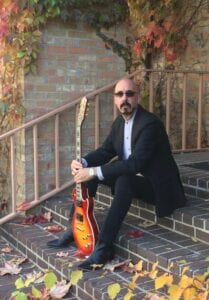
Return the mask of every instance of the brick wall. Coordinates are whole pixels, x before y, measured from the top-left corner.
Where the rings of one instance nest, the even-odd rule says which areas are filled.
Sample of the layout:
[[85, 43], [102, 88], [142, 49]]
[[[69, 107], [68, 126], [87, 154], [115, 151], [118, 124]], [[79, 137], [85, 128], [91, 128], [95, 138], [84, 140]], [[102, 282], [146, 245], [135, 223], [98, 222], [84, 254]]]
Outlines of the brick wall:
[[[103, 42], [95, 34], [92, 30], [80, 27], [76, 28], [72, 28], [57, 21], [49, 23], [43, 31], [43, 40], [38, 62], [38, 74], [26, 76], [24, 82], [24, 105], [26, 108], [25, 122], [45, 113], [62, 104], [75, 99], [97, 88], [110, 83], [125, 74], [125, 66], [123, 61], [110, 51], [106, 49]], [[42, 122], [38, 129], [39, 143], [38, 147], [40, 184], [39, 188], [41, 194], [54, 188], [55, 179], [54, 166], [54, 137], [53, 133], [54, 125], [53, 120]], [[18, 169], [22, 176], [18, 176], [18, 194], [22, 199], [22, 195], [27, 200], [32, 199], [34, 193], [32, 131], [29, 130], [22, 134], [21, 144], [18, 148]], [[61, 182], [64, 182], [70, 175], [70, 162], [75, 156], [75, 124], [76, 111], [71, 109], [65, 112], [61, 115], [60, 136], [60, 152]], [[84, 125], [83, 148], [83, 152], [87, 152], [94, 148], [94, 138], [93, 134], [94, 130], [93, 122], [94, 114], [94, 104], [92, 103], [87, 119]], [[122, 41], [125, 36], [125, 28], [119, 28], [107, 34], [111, 35]], [[108, 103], [100, 107], [102, 117], [106, 111], [111, 110], [112, 106], [110, 96], [104, 97], [103, 102], [107, 98]], [[104, 131], [104, 127], [108, 128], [112, 120], [109, 115], [107, 119], [101, 123], [101, 135]], [[109, 104], [110, 109], [106, 108]]]

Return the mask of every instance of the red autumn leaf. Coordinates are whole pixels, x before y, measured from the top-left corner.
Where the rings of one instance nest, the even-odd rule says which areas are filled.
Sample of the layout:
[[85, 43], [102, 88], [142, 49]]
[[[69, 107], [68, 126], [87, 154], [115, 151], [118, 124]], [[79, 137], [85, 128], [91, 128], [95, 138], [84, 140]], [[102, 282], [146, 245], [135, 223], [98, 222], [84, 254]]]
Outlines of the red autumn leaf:
[[9, 27], [7, 23], [2, 21], [0, 23], [0, 38], [4, 37], [9, 31]]
[[50, 232], [57, 233], [55, 232], [59, 232], [63, 230], [63, 227], [58, 225], [50, 225], [52, 226], [48, 226], [44, 228], [46, 230]]
[[170, 21], [166, 20], [164, 20], [162, 24], [162, 27], [166, 30], [164, 31], [169, 32], [172, 26], [172, 23]]
[[165, 29], [161, 26], [160, 26], [154, 22], [150, 22], [147, 29], [146, 38], [147, 41], [150, 45], [154, 40], [154, 47], [156, 48], [160, 48], [164, 40], [165, 36]]
[[17, 3], [13, 2], [11, 3], [6, 7], [7, 9], [10, 13], [14, 13], [17, 14], [19, 10], [19, 5], [18, 7]]
[[177, 55], [174, 50], [175, 49], [170, 48], [166, 46], [164, 49], [165, 56], [167, 61], [172, 62], [176, 60], [177, 56]]
[[182, 38], [178, 43], [178, 46], [183, 49], [184, 49], [188, 46], [188, 42], [186, 38]]
[[136, 238], [144, 236], [144, 232], [143, 232], [139, 230], [130, 230], [127, 235], [130, 237], [132, 237]]
[[160, 35], [162, 36], [157, 36], [159, 37], [155, 39], [154, 42], [154, 47], [158, 49], [159, 48], [160, 48], [163, 43], [164, 39], [164, 36]]
[[141, 55], [142, 51], [141, 43], [139, 39], [137, 39], [134, 44], [133, 50], [139, 57]]

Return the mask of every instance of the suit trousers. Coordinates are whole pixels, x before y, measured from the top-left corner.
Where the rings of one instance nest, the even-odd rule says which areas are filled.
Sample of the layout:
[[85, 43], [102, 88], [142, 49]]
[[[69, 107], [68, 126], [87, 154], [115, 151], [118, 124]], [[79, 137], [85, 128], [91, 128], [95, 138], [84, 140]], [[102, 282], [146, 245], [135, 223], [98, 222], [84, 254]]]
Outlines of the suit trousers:
[[154, 195], [152, 185], [149, 180], [142, 176], [132, 175], [122, 175], [117, 178], [98, 182], [110, 186], [112, 190], [113, 194], [113, 200], [109, 209], [106, 217], [101, 229], [99, 236], [99, 243], [104, 243], [110, 246], [113, 244], [119, 231], [123, 221], [130, 207], [133, 198], [139, 198], [143, 200], [148, 203], [155, 204]]

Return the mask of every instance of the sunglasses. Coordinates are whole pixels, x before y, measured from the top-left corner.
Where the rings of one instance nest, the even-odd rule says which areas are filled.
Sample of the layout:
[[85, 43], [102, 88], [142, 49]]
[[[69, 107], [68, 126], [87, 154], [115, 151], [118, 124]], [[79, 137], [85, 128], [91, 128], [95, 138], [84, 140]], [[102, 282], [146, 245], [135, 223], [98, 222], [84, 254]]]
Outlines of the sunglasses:
[[127, 97], [133, 97], [137, 92], [130, 90], [126, 91], [124, 94], [124, 92], [120, 91], [116, 93], [114, 93], [114, 95], [121, 98], [121, 96], [122, 98], [125, 93], [126, 96]]

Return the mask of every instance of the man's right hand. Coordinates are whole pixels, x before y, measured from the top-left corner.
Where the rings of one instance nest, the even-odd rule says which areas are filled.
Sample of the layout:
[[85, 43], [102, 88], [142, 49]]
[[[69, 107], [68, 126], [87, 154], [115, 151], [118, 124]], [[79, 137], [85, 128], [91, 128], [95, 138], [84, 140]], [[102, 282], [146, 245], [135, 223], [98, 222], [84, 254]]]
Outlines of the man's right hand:
[[78, 172], [78, 170], [83, 168], [82, 163], [76, 160], [73, 160], [71, 164], [71, 171], [73, 176], [75, 176]]

